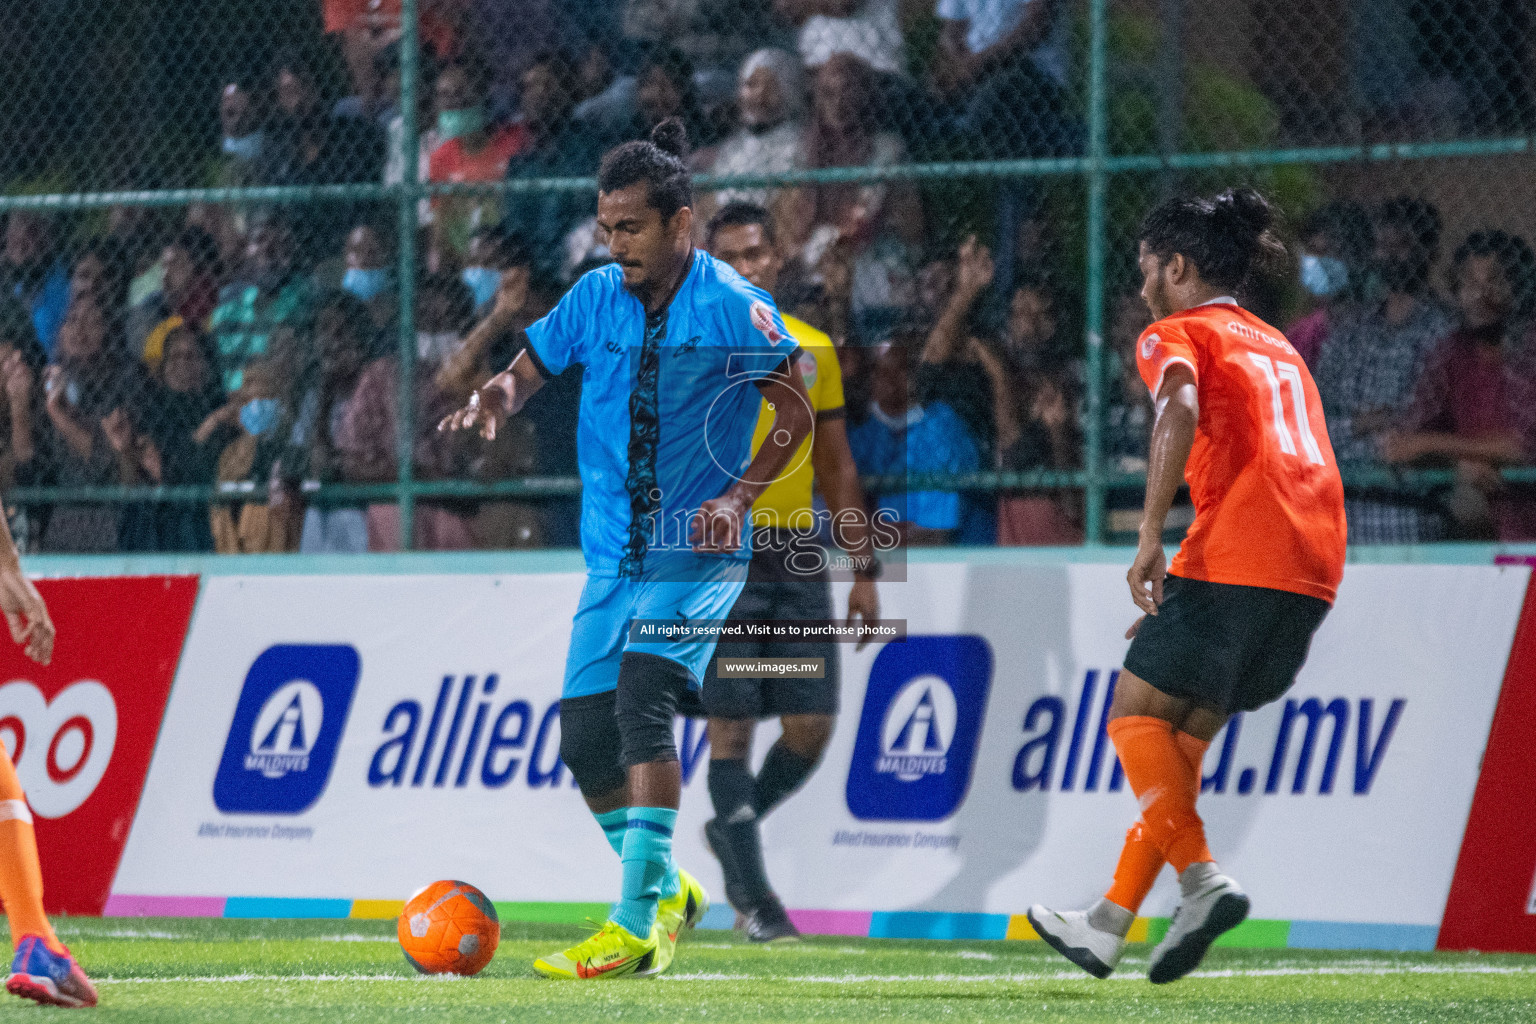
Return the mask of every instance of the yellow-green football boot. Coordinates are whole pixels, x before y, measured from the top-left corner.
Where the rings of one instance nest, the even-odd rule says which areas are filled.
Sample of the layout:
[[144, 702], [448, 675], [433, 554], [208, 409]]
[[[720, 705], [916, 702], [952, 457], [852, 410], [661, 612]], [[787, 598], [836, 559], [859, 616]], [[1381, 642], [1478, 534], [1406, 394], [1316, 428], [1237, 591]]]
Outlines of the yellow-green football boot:
[[[701, 922], [708, 910], [710, 904], [708, 896], [701, 884], [687, 871], [678, 868], [680, 888], [677, 894], [667, 899], [660, 900], [658, 906], [657, 923], [662, 932], [661, 939], [670, 946], [669, 952], [674, 951], [677, 942], [683, 932], [694, 928]], [[667, 959], [670, 965], [670, 954]]]
[[535, 971], [546, 977], [567, 980], [588, 980], [624, 977], [645, 977], [658, 974], [671, 963], [671, 945], [660, 925], [654, 925], [646, 939], [638, 938], [610, 919], [595, 935], [568, 949], [537, 959], [534, 964]]

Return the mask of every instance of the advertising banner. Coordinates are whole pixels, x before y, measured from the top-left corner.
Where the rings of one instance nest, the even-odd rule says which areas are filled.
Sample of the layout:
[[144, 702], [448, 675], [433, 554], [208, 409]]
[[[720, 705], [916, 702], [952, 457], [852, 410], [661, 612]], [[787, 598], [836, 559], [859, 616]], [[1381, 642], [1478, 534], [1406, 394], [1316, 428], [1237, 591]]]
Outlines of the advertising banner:
[[37, 583], [58, 632], [52, 663], [46, 668], [28, 660], [7, 637], [0, 647], [0, 738], [12, 758], [33, 814], [43, 874], [46, 909], [51, 913], [101, 914], [134, 817], [197, 592], [195, 576], [44, 580]]
[[[584, 577], [556, 575], [212, 578], [206, 581], [137, 821], [113, 889], [118, 912], [232, 912], [231, 906], [287, 906], [344, 916], [356, 901], [398, 900], [434, 878], [464, 877], [503, 902], [608, 902], [617, 892], [620, 868], [558, 759], [558, 697], [569, 627]], [[842, 654], [842, 712], [826, 760], [804, 789], [764, 822], [769, 871], [783, 899], [811, 929], [882, 934], [1015, 935], [1030, 903], [1081, 906], [1103, 891], [1136, 808], [1104, 729], [1133, 611], [1120, 567], [1095, 565], [1025, 566], [916, 563], [907, 582], [881, 586], [886, 617], [907, 620], [908, 640]], [[1278, 704], [1235, 720], [1211, 747], [1201, 807], [1216, 856], [1255, 896], [1255, 916], [1282, 928], [1280, 944], [1433, 945], [1529, 574], [1527, 567], [1352, 566], [1295, 689]], [[685, 784], [676, 855], [718, 894], [721, 880], [699, 832], [710, 815], [703, 731], [691, 721], [678, 729]], [[1176, 896], [1167, 872], [1143, 913], [1167, 914]], [[761, 758], [776, 728], [765, 725], [754, 753]]]
[[1536, 770], [1536, 728], [1536, 621], [1536, 594], [1528, 594], [1509, 662], [1437, 943], [1440, 949], [1536, 953]]

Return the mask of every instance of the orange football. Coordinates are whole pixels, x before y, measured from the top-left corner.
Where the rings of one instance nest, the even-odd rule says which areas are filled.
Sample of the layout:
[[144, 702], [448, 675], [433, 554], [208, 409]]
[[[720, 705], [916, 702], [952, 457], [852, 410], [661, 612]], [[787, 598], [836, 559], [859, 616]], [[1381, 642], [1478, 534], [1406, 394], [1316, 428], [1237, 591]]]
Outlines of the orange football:
[[478, 973], [490, 962], [498, 946], [500, 934], [499, 921], [493, 904], [479, 889], [463, 881], [443, 880], [432, 883], [412, 896], [406, 903], [398, 920], [398, 938], [407, 961], [420, 972], [427, 974], [449, 973], [468, 976]]

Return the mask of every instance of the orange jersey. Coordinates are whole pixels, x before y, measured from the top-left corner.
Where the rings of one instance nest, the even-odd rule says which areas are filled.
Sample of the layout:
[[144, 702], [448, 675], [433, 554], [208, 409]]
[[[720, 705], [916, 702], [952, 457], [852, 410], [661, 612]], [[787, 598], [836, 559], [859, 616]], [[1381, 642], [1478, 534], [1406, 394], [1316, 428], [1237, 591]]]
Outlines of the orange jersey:
[[1138, 343], [1138, 369], [1155, 399], [1170, 366], [1181, 363], [1195, 374], [1199, 401], [1199, 421], [1185, 472], [1197, 516], [1169, 570], [1175, 575], [1209, 582], [1263, 587], [1313, 596], [1332, 603], [1343, 571], [1346, 541], [1342, 483], [1327, 432], [1320, 396], [1304, 362], [1280, 332], [1241, 307], [1225, 301], [1185, 309], [1146, 328]]

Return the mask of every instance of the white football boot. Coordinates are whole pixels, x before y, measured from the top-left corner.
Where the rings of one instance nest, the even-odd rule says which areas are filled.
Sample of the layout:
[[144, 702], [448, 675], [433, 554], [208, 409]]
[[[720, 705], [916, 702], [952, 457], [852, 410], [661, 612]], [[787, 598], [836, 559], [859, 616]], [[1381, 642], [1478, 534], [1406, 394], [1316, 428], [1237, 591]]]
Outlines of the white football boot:
[[1164, 984], [1180, 979], [1199, 966], [1212, 943], [1221, 935], [1242, 923], [1249, 913], [1251, 901], [1234, 880], [1220, 873], [1212, 862], [1192, 864], [1180, 878], [1183, 894], [1164, 938], [1153, 951], [1148, 979], [1155, 984]]
[[1099, 979], [1107, 978], [1115, 969], [1123, 953], [1126, 942], [1125, 937], [1095, 927], [1089, 923], [1087, 911], [1055, 911], [1040, 905], [1033, 905], [1026, 916], [1038, 935], [1058, 952], [1080, 968]]

